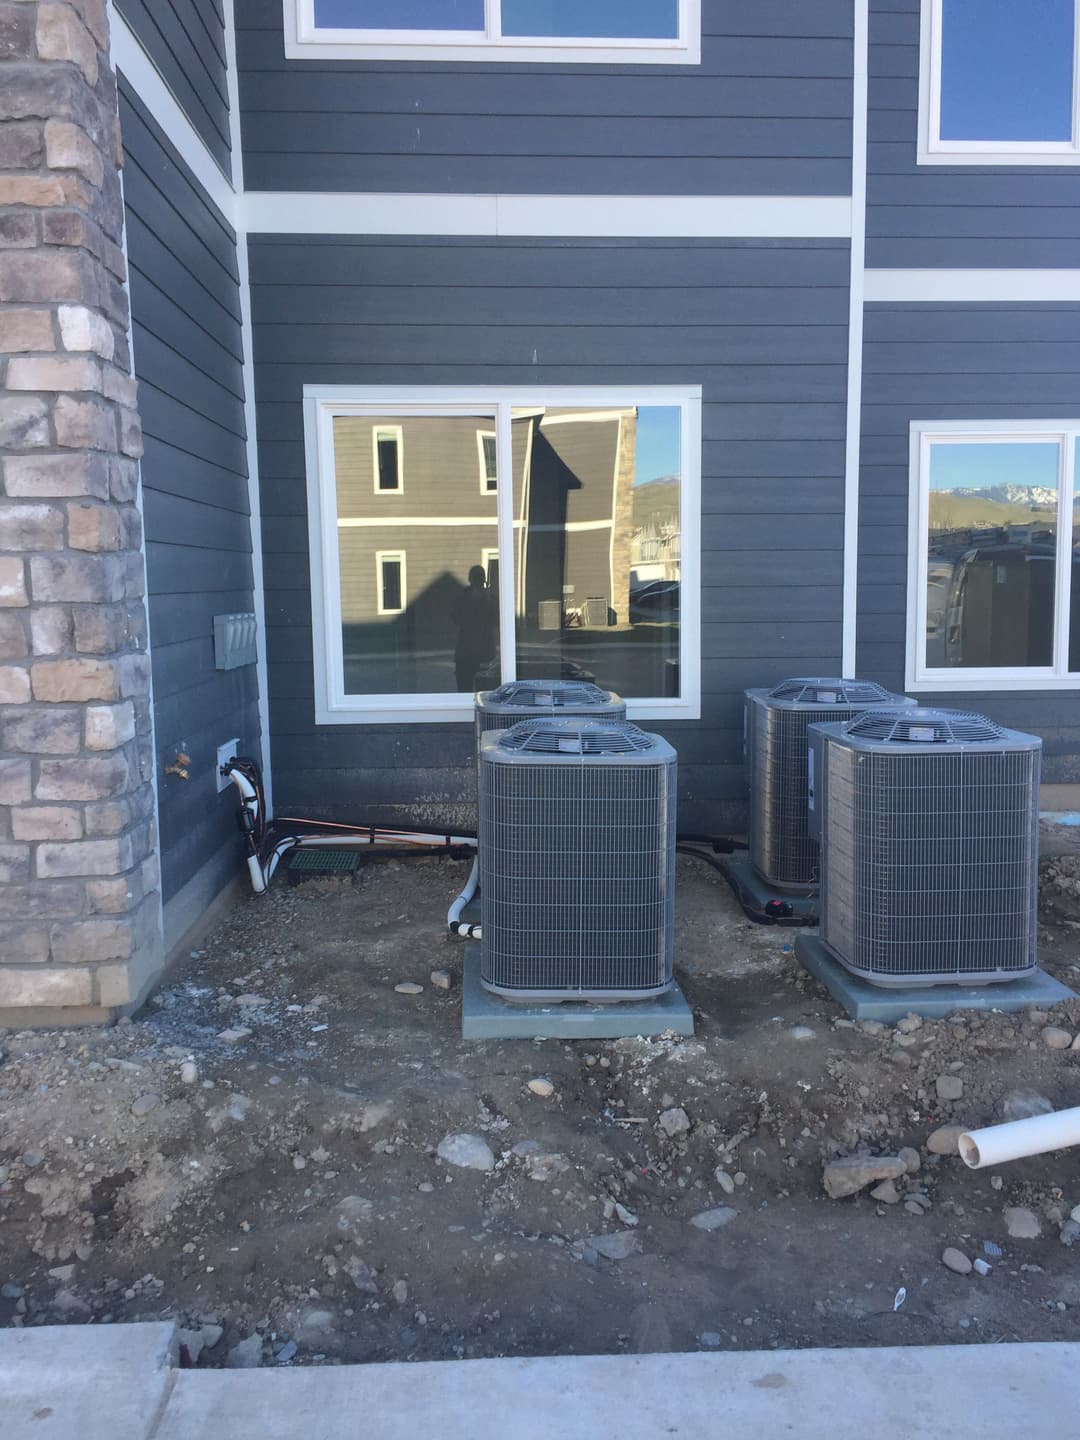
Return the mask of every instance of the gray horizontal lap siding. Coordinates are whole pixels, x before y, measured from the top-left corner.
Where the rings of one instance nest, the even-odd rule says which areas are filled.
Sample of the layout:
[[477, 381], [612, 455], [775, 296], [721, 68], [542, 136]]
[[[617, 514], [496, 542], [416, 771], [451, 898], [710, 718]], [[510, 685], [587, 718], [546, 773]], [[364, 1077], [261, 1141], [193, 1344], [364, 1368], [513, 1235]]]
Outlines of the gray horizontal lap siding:
[[237, 8], [237, 44], [246, 185], [261, 190], [682, 194], [849, 194], [851, 141], [852, 8], [850, 0], [761, 0], [751, 6], [735, 0], [703, 0], [702, 64], [694, 66], [527, 65], [285, 60], [281, 0], [251, 0]]
[[[1080, 305], [870, 305], [866, 307], [865, 321], [860, 494], [858, 614], [858, 673], [898, 691], [904, 686], [908, 555], [909, 433], [911, 421], [1080, 418]], [[1043, 779], [1052, 783], [1080, 783], [1080, 693], [952, 693], [919, 697], [927, 703], [984, 712], [1004, 724], [1042, 735], [1046, 743]]]
[[918, 165], [917, 157], [920, 21], [918, 0], [871, 0], [868, 123], [867, 229], [866, 264], [874, 268], [995, 268], [1080, 266], [1080, 166], [1014, 167]]
[[[217, 745], [238, 735], [248, 753], [256, 753], [259, 726], [254, 666], [225, 672], [214, 669], [213, 615], [253, 609], [252, 577], [235, 236], [138, 102], [122, 84], [120, 109], [125, 155], [124, 181], [134, 352], [145, 447], [142, 471], [160, 806], [161, 859], [167, 922], [170, 902], [192, 881], [213, 896], [235, 871], [239, 857], [232, 793], [217, 796], [213, 772]], [[163, 768], [181, 748], [192, 757], [190, 781], [164, 775]]]
[[117, 0], [117, 9], [125, 19], [211, 153], [227, 174], [231, 173], [231, 150], [223, 0]]
[[833, 672], [840, 661], [848, 249], [838, 242], [462, 240], [253, 237], [250, 244], [275, 793], [278, 809], [347, 821], [405, 819], [434, 824], [464, 823], [471, 816], [471, 736], [469, 726], [315, 726], [301, 393], [304, 384], [703, 384], [702, 479], [702, 720], [661, 726], [680, 751], [681, 822], [686, 829], [726, 829], [742, 824], [741, 690], [801, 671]]

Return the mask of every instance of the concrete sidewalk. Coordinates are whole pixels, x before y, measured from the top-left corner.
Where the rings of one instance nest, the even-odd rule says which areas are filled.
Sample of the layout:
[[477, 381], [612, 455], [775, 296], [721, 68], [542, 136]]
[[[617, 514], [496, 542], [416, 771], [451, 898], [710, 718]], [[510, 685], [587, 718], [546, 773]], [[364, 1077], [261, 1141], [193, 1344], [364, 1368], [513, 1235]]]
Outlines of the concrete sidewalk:
[[1080, 1343], [518, 1359], [247, 1371], [178, 1371], [170, 1368], [174, 1341], [171, 1325], [58, 1327], [0, 1332], [0, 1431], [6, 1440], [271, 1440], [413, 1440], [420, 1434], [447, 1440], [590, 1440], [655, 1440], [666, 1435], [705, 1440], [721, 1431], [769, 1440], [786, 1435], [801, 1440], [864, 1440], [867, 1435], [915, 1440], [1057, 1440], [1080, 1433]]

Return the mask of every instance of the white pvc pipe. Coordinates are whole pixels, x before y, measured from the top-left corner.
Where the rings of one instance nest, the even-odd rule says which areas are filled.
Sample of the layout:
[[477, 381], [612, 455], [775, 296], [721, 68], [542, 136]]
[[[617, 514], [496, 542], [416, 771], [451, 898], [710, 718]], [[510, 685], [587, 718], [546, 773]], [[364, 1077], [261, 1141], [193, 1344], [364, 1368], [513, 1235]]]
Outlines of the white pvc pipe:
[[464, 888], [450, 906], [447, 917], [448, 928], [452, 934], [472, 935], [479, 939], [479, 927], [461, 924], [461, 916], [464, 910], [475, 894], [477, 889], [479, 880], [478, 857], [474, 861]]
[[969, 1168], [978, 1169], [1022, 1158], [1080, 1145], [1080, 1106], [1064, 1110], [1031, 1117], [961, 1134], [958, 1142], [960, 1155]]

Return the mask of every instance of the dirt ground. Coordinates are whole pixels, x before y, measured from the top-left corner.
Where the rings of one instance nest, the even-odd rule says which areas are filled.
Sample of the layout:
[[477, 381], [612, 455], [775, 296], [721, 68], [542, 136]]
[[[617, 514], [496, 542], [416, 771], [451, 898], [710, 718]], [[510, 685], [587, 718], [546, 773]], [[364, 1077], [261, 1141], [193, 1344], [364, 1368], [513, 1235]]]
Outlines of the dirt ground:
[[[925, 1147], [936, 1126], [997, 1120], [1009, 1093], [1035, 1090], [1057, 1107], [1080, 1104], [1080, 1050], [1048, 1048], [1044, 1026], [1080, 1030], [1080, 997], [1048, 1015], [973, 1015], [897, 1029], [853, 1025], [793, 960], [794, 931], [748, 925], [721, 878], [698, 859], [680, 857], [676, 965], [698, 1023], [694, 1040], [463, 1043], [458, 1032], [462, 942], [444, 936], [445, 906], [465, 878], [462, 863], [434, 860], [369, 864], [353, 882], [312, 882], [244, 900], [135, 1020], [107, 1030], [0, 1035], [0, 1325], [177, 1319], [189, 1330], [187, 1358], [204, 1365], [231, 1363], [324, 1363], [530, 1354], [1078, 1339], [1080, 1268], [1068, 1212], [1080, 1202], [1080, 1149], [978, 1173]], [[1065, 856], [1044, 869], [1043, 964], [1080, 989], [1080, 859]], [[902, 1146], [919, 1151], [892, 1194], [831, 1200], [822, 1189], [823, 1161], [858, 1151], [895, 1156]], [[495, 1156], [489, 1173], [446, 1164], [435, 1151], [447, 1135], [479, 1136]], [[990, 1261], [990, 1274], [956, 1274], [941, 1263], [946, 1246]], [[1010, 1236], [1007, 1207], [1027, 1209], [1032, 1239]], [[939, 1076], [963, 1082], [959, 1101], [938, 1099]], [[431, 985], [435, 967], [454, 975], [449, 992]], [[528, 1090], [534, 1078], [553, 1083], [549, 1098]], [[404, 979], [424, 985], [418, 996], [394, 991]], [[689, 1222], [718, 1209], [711, 1231]]]

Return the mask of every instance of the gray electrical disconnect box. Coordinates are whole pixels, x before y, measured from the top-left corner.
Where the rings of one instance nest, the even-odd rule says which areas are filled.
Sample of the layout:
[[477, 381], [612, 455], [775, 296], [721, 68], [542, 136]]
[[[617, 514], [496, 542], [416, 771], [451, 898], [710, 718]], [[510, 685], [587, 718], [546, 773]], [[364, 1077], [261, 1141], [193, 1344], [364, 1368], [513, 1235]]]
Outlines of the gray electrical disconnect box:
[[254, 612], [214, 615], [214, 637], [215, 667], [223, 671], [256, 663], [257, 656], [256, 633], [256, 617]]

